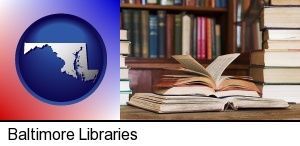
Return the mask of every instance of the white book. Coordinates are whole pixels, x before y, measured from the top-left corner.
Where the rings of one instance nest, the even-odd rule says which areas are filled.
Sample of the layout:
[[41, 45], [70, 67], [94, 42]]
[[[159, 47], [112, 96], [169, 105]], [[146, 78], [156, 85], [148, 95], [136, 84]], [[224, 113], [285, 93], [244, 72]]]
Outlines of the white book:
[[120, 80], [120, 91], [123, 92], [131, 92], [130, 85], [130, 80], [128, 79], [126, 80]]
[[191, 17], [188, 15], [184, 15], [182, 19], [182, 55], [190, 55], [191, 51], [190, 49], [191, 47], [191, 36], [190, 38], [191, 34]]
[[127, 68], [120, 68], [120, 79], [128, 79], [129, 77], [129, 69]]
[[120, 68], [127, 68], [127, 66], [125, 64], [125, 60], [126, 56], [120, 55]]
[[121, 92], [120, 95], [120, 105], [127, 105], [127, 103], [129, 100], [129, 94], [131, 94], [131, 91], [130, 93], [128, 92]]
[[299, 98], [300, 92], [300, 85], [269, 85], [257, 84], [257, 86], [262, 92], [262, 98], [269, 98], [280, 99], [284, 100], [288, 102], [300, 103], [300, 96]]

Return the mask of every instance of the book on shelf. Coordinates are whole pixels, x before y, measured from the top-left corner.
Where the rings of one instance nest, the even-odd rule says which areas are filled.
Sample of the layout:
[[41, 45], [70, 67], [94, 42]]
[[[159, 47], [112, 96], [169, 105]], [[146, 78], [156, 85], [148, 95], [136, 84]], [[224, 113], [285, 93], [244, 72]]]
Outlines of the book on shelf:
[[174, 5], [174, 1], [172, 0], [160, 0], [160, 5]]
[[300, 67], [300, 50], [290, 50], [286, 49], [280, 50], [275, 50], [266, 49], [262, 50], [256, 50], [251, 52], [250, 59], [250, 63], [251, 65], [266, 66], [274, 67], [278, 66], [283, 67]]
[[185, 0], [185, 6], [192, 6], [192, 7], [196, 6], [196, 0]]
[[158, 56], [158, 22], [157, 24], [158, 20], [158, 19], [157, 15], [154, 15], [150, 14], [149, 17], [149, 52], [150, 58], [157, 58]]
[[192, 30], [191, 29], [192, 20], [190, 16], [186, 14], [184, 16], [183, 14], [182, 21], [182, 55], [190, 55], [191, 53], [191, 36], [190, 38]]
[[250, 97], [245, 97], [223, 98], [223, 99], [207, 97], [195, 96], [163, 96], [150, 93], [135, 93], [131, 98], [128, 104], [136, 107], [151, 111], [157, 113], [181, 113], [194, 112], [217, 111], [224, 111], [231, 110], [246, 109], [265, 108], [269, 109], [274, 108], [288, 108], [289, 104], [286, 101], [278, 99], [269, 99]]
[[183, 5], [183, 1], [185, 0], [174, 0], [174, 5], [181, 6]]
[[158, 0], [147, 0], [147, 4], [158, 4]]
[[132, 24], [131, 33], [132, 37], [131, 35], [131, 40], [132, 46], [131, 55], [135, 57], [141, 57], [141, 48], [142, 44], [141, 35], [141, 11], [139, 10], [132, 10]]
[[267, 40], [275, 41], [282, 40], [280, 41], [287, 40], [285, 41], [292, 40], [298, 40], [299, 42], [300, 38], [300, 29], [268, 29], [263, 31], [263, 41], [269, 41]]
[[161, 58], [165, 58], [166, 54], [165, 55], [166, 51], [166, 11], [160, 10], [158, 12], [157, 10], [158, 20], [158, 57]]
[[269, 1], [270, 5], [277, 6], [289, 6], [296, 5], [300, 5], [300, 1], [298, 0], [271, 0]]
[[288, 102], [293, 103], [300, 103], [300, 97], [299, 99], [300, 91], [300, 84], [298, 85], [280, 84], [272, 84], [256, 83], [257, 87], [262, 91], [262, 98], [267, 98], [282, 99]]
[[147, 10], [142, 10], [141, 13], [141, 48], [142, 46], [141, 51], [141, 57], [146, 58], [150, 57], [149, 56], [149, 11]]
[[251, 77], [245, 76], [221, 76], [223, 72], [232, 61], [236, 59], [240, 55], [237, 53], [233, 54], [229, 54], [220, 56], [215, 60], [206, 68], [205, 68], [189, 55], [174, 55], [173, 58], [179, 62], [183, 67], [179, 68], [167, 68], [170, 70], [174, 70], [181, 71], [188, 74], [186, 75], [167, 75], [160, 80], [154, 87], [154, 93], [162, 95], [194, 95], [215, 96], [217, 97], [234, 96], [238, 95], [243, 96], [250, 96], [259, 97], [261, 92], [259, 90], [253, 82], [251, 82]]
[[299, 26], [300, 20], [300, 7], [296, 6], [290, 7], [272, 6], [268, 6], [270, 7], [265, 7], [261, 10], [260, 17], [260, 29], [262, 30], [266, 28], [275, 28], [273, 29], [280, 28], [300, 28], [300, 24]]
[[299, 49], [300, 41], [300, 40], [267, 40], [269, 41], [264, 41], [263, 44], [263, 49]]
[[250, 75], [256, 83], [257, 82], [261, 83], [278, 84], [300, 84], [300, 76], [298, 76], [300, 73], [300, 67], [277, 67], [259, 66], [251, 66], [250, 69]]
[[171, 58], [174, 53], [174, 43], [175, 45], [174, 38], [174, 23], [175, 19], [173, 14], [167, 14], [166, 23], [166, 58]]
[[122, 55], [126, 55], [130, 54], [130, 46], [131, 42], [129, 41], [120, 41], [120, 54]]
[[220, 24], [216, 24], [215, 27], [215, 39], [216, 49], [216, 53], [215, 51], [216, 57], [217, 57], [221, 55], [221, 28]]
[[122, 18], [121, 16], [122, 22], [122, 29], [126, 29], [127, 31], [127, 37], [130, 42], [131, 39], [131, 24], [132, 26], [131, 22], [132, 23], [131, 19], [132, 13], [131, 15], [132, 11], [131, 9], [122, 9], [121, 12]]
[[182, 14], [176, 14], [175, 16], [175, 20], [174, 24], [175, 22], [174, 37], [174, 42], [175, 40], [174, 49], [175, 47], [174, 54], [177, 55], [181, 55], [182, 53]]

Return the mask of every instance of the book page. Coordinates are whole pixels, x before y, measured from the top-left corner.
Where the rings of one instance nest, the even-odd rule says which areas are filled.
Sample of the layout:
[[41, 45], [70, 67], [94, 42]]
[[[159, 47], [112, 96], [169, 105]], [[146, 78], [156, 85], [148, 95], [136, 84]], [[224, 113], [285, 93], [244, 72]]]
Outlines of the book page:
[[236, 53], [232, 54], [229, 54], [220, 56], [215, 59], [206, 69], [207, 71], [211, 76], [214, 80], [216, 83], [220, 78], [221, 76], [224, 71], [232, 61], [236, 59], [240, 54], [241, 53]]
[[190, 70], [201, 73], [202, 74], [204, 74], [210, 77], [211, 77], [210, 73], [200, 64], [192, 57], [189, 55], [173, 55], [172, 57], [176, 60], [184, 67]]

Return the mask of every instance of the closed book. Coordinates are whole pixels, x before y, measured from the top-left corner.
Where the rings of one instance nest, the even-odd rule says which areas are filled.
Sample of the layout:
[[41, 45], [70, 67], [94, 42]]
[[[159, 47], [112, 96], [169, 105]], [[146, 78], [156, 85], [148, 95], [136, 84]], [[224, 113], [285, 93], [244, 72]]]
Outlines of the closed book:
[[[215, 1], [215, 6], [216, 8], [220, 8], [221, 7], [221, 2], [222, 0], [214, 0]], [[224, 0], [223, 0], [224, 1]]]
[[178, 14], [176, 15], [175, 16], [175, 27], [174, 38], [175, 44], [174, 42], [175, 51], [175, 53], [174, 51], [175, 55], [181, 55], [182, 53], [182, 14]]
[[131, 21], [132, 23], [131, 19], [131, 15], [132, 17], [131, 12], [133, 10], [127, 9], [123, 9], [121, 10], [122, 20], [122, 29], [126, 29], [127, 31], [127, 37], [130, 42], [131, 39]]
[[216, 40], [215, 39], [216, 42], [216, 57], [220, 56], [221, 54], [221, 26], [218, 24], [216, 24], [215, 27], [215, 34], [216, 38], [215, 36]]
[[274, 41], [281, 40], [287, 40], [285, 41], [292, 40], [300, 40], [300, 29], [267, 29], [263, 31], [263, 41], [266, 41], [270, 40]]
[[193, 22], [192, 35], [193, 33], [192, 40], [192, 53], [191, 51], [193, 58], [197, 58], [197, 32], [198, 34], [197, 29], [197, 17], [195, 17], [193, 18]]
[[120, 41], [120, 54], [125, 55], [129, 55], [130, 53], [130, 47], [131, 49], [130, 44], [132, 44], [128, 41]]
[[203, 60], [207, 59], [207, 42], [206, 38], [207, 30], [207, 18], [203, 17], [201, 17], [201, 21], [200, 36], [201, 34], [200, 41], [201, 41], [200, 46], [200, 59]]
[[284, 100], [288, 102], [295, 103], [300, 103], [300, 97], [299, 99], [300, 91], [300, 84], [298, 85], [294, 85], [282, 84], [284, 85], [276, 84], [274, 85], [270, 84], [256, 83], [257, 87], [262, 91], [262, 98], [269, 98], [280, 99]]
[[288, 6], [297, 5], [295, 6], [300, 5], [300, 1], [298, 0], [269, 0], [270, 5], [277, 6], [275, 5], [280, 6]]
[[131, 91], [130, 93], [126, 92], [120, 92], [120, 105], [123, 105], [121, 106], [127, 105], [128, 100], [129, 102]]
[[142, 10], [141, 13], [141, 35], [142, 51], [142, 57], [144, 58], [148, 58], [149, 56], [149, 11], [145, 10]]
[[126, 79], [125, 80], [129, 78], [129, 69], [126, 67], [120, 67], [120, 77], [121, 81], [122, 79]]
[[185, 0], [185, 6], [192, 6], [192, 7], [196, 6], [196, 0]]
[[191, 43], [191, 22], [192, 24], [191, 17], [187, 14], [183, 16], [182, 21], [182, 55], [190, 55], [191, 53], [191, 49], [190, 51], [191, 46], [190, 41]]
[[131, 92], [130, 85], [130, 80], [128, 79], [120, 79], [120, 91], [123, 92]]
[[146, 5], [147, 4], [147, 0], [142, 0], [141, 3], [142, 1], [142, 5]]
[[174, 15], [172, 14], [167, 14], [166, 27], [166, 56], [167, 58], [171, 58], [174, 53]]
[[215, 8], [215, 0], [207, 0], [208, 5], [207, 3], [208, 7]]
[[216, 50], [216, 38], [215, 23], [215, 18], [212, 18], [211, 21], [211, 31], [212, 37], [211, 35], [212, 47], [212, 59], [215, 59], [217, 57]]
[[132, 37], [131, 41], [132, 45], [132, 56], [137, 57], [141, 57], [141, 11], [139, 10], [133, 10], [132, 13], [133, 17], [132, 15], [132, 29], [131, 27], [132, 33]]
[[158, 19], [157, 15], [150, 15], [149, 18], [149, 52], [150, 58], [157, 58], [158, 56]]
[[299, 77], [300, 72], [300, 68], [298, 67], [276, 67], [258, 66], [251, 66], [250, 69], [250, 75], [253, 79], [255, 82], [271, 84], [300, 84], [300, 75]]
[[300, 49], [300, 40], [267, 40], [269, 41], [264, 41], [263, 44], [263, 49]]
[[202, 54], [201, 50], [202, 52], [201, 47], [202, 40], [201, 42], [202, 38], [200, 37], [202, 37], [201, 33], [201, 29], [202, 21], [201, 17], [197, 17], [196, 20], [197, 18], [197, 31], [196, 29], [197, 33], [197, 56], [196, 57], [198, 60], [201, 59], [201, 52]]
[[165, 58], [166, 48], [166, 11], [162, 11], [160, 10], [156, 13], [158, 13], [158, 57], [161, 58]]
[[142, 4], [142, 1], [140, 0], [135, 0], [135, 4], [140, 5]]
[[147, 0], [147, 4], [158, 4], [158, 0]]
[[227, 5], [228, 1], [229, 0], [220, 0], [221, 2], [221, 7], [226, 8], [227, 8], [227, 7], [228, 3]]
[[172, 0], [160, 0], [160, 5], [173, 5], [174, 3], [174, 1]]
[[127, 66], [125, 64], [125, 60], [126, 56], [120, 55], [120, 67], [123, 68], [127, 68]]
[[270, 6], [272, 7], [265, 7], [261, 10], [260, 17], [260, 29], [262, 30], [266, 28], [275, 28], [273, 29], [280, 28], [300, 28], [300, 24], [299, 26], [300, 20], [300, 7], [296, 6], [290, 7]]
[[135, 4], [136, 2], [136, 0], [128, 0], [129, 2], [129, 4]]
[[272, 50], [267, 49], [263, 50], [259, 50], [253, 51], [251, 52], [250, 61], [251, 65], [267, 66], [271, 66], [275, 67], [277, 66], [290, 67], [300, 67], [300, 50]]
[[121, 29], [120, 32], [120, 40], [128, 40], [129, 36], [128, 38], [128, 30], [124, 29]]
[[174, 0], [174, 5], [182, 6], [183, 4], [183, 0]]
[[203, 0], [196, 0], [196, 7], [201, 7], [201, 1]]
[[205, 59], [211, 60], [212, 58], [212, 35], [211, 22], [211, 18], [207, 18], [206, 25], [207, 26], [206, 31], [207, 31], [206, 38], [207, 48], [206, 46], [207, 50], [207, 58]]

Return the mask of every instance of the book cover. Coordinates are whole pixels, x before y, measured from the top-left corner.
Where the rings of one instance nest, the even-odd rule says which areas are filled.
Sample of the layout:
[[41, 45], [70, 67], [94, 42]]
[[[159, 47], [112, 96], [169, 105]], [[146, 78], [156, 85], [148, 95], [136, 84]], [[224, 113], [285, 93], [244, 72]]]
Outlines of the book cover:
[[192, 39], [192, 54], [193, 58], [197, 58], [197, 32], [198, 34], [197, 29], [197, 17], [195, 17], [194, 16], [193, 21], [192, 36], [193, 34]]
[[201, 24], [200, 33], [201, 37], [200, 38], [201, 43], [200, 46], [201, 44], [200, 49], [200, 59], [204, 60], [207, 59], [207, 42], [206, 38], [207, 30], [207, 18], [203, 17], [201, 17]]
[[212, 59], [215, 59], [217, 57], [216, 50], [216, 38], [215, 23], [215, 18], [212, 18], [211, 21], [211, 31], [212, 37], [211, 35], [212, 45]]
[[166, 11], [161, 11], [161, 10], [157, 12], [158, 14], [158, 57], [161, 58], [165, 58], [166, 48]]
[[207, 26], [206, 31], [207, 31], [206, 38], [207, 42], [206, 40], [207, 45], [206, 50], [207, 48], [207, 59], [210, 60], [212, 59], [212, 35], [211, 22], [211, 18], [207, 18], [206, 25]]
[[175, 44], [174, 42], [175, 51], [175, 53], [174, 51], [175, 55], [181, 55], [182, 53], [182, 14], [176, 14], [175, 17], [175, 27], [174, 38]]
[[196, 0], [185, 0], [185, 6], [192, 6], [192, 7], [196, 6]]
[[141, 53], [142, 51], [142, 56], [140, 57], [147, 58], [149, 57], [149, 11], [147, 10], [142, 10], [141, 13], [141, 29], [140, 27], [141, 35], [142, 50]]
[[158, 4], [158, 0], [147, 0], [147, 4]]
[[124, 29], [128, 30], [127, 34], [129, 42], [131, 39], [131, 21], [132, 23], [131, 18], [131, 10], [129, 9], [123, 9], [121, 10], [122, 18], [122, 29]]
[[190, 47], [191, 43], [190, 45], [191, 39], [191, 18], [190, 16], [186, 14], [187, 15], [183, 15], [182, 22], [182, 55], [190, 55], [191, 53], [191, 49], [190, 51], [191, 45]]
[[216, 42], [216, 57], [220, 56], [221, 54], [221, 26], [218, 24], [216, 24], [215, 27], [215, 34], [216, 38], [215, 36], [216, 40], [215, 39]]
[[149, 20], [149, 50], [150, 58], [157, 58], [158, 56], [158, 19], [157, 15], [151, 15], [150, 13]]
[[174, 0], [174, 5], [182, 6], [183, 4], [183, 0]]
[[133, 16], [132, 21], [132, 29], [131, 27], [132, 33], [132, 41], [131, 39], [132, 47], [133, 49], [131, 54], [133, 55], [131, 56], [137, 57], [141, 57], [141, 11], [139, 10], [133, 10], [132, 13]]
[[174, 1], [172, 0], [160, 0], [160, 5], [173, 5], [174, 3]]
[[171, 58], [174, 53], [174, 42], [175, 44], [174, 39], [174, 15], [172, 14], [167, 14], [166, 29], [166, 56], [167, 58]]

